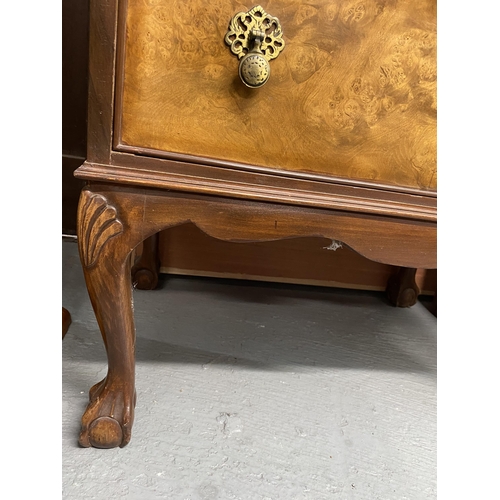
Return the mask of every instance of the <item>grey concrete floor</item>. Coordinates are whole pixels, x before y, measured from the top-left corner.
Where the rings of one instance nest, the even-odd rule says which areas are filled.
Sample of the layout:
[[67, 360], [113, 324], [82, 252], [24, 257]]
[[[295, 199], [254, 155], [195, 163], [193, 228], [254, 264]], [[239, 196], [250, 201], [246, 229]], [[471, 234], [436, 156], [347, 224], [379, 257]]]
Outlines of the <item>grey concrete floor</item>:
[[392, 308], [380, 293], [181, 277], [165, 277], [157, 291], [134, 291], [137, 344], [136, 384], [138, 397], [132, 439], [127, 448], [110, 450], [82, 449], [77, 446], [80, 419], [88, 400], [88, 388], [105, 376], [108, 362], [84, 283], [75, 241], [63, 241], [63, 304], [71, 313], [73, 322], [62, 344], [63, 426], [62, 433], [63, 499], [163, 499], [184, 500], [235, 499], [268, 500], [321, 499], [412, 500], [436, 498], [436, 318], [420, 303], [409, 309]]

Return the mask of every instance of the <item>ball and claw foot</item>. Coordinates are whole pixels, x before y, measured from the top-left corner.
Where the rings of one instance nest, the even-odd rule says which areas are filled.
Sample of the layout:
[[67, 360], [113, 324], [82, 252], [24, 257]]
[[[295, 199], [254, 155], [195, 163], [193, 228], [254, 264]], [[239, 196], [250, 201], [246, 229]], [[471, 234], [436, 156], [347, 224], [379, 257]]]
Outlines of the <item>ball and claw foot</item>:
[[89, 396], [90, 402], [82, 418], [82, 426], [79, 439], [80, 446], [85, 447], [105, 448], [124, 447], [130, 441], [136, 401], [136, 393], [128, 394], [122, 385], [113, 384], [105, 379], [90, 389]]

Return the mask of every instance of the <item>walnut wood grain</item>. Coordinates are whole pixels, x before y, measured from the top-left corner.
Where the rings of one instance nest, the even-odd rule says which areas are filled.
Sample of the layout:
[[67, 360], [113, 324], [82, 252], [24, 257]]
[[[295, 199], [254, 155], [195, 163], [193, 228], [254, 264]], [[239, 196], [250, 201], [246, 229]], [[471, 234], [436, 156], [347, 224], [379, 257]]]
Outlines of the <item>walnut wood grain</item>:
[[159, 151], [213, 158], [275, 169], [313, 173], [427, 190], [436, 189], [436, 0], [408, 2], [366, 0], [361, 2], [318, 0], [306, 4], [299, 0], [271, 0], [262, 2], [263, 9], [280, 19], [287, 48], [271, 64], [271, 78], [262, 89], [248, 89], [238, 80], [236, 60], [223, 41], [229, 19], [242, 8], [237, 1], [200, 2], [179, 0], [168, 2], [129, 0], [124, 6], [127, 28], [120, 31], [124, 72], [119, 82], [116, 148], [131, 146], [151, 152]]

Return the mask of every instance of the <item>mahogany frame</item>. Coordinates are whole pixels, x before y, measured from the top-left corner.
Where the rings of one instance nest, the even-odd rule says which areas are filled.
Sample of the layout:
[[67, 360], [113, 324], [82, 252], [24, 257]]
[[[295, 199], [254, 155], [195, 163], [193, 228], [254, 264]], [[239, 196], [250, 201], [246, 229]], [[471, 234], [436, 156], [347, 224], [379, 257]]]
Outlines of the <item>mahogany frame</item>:
[[260, 241], [302, 236], [319, 236], [341, 241], [369, 259], [406, 268], [436, 268], [437, 193], [307, 174], [277, 171], [252, 166], [130, 147], [120, 143], [120, 115], [123, 45], [123, 35], [126, 2], [90, 0], [90, 39], [87, 161], [75, 171], [75, 176], [88, 182], [81, 194], [78, 212], [78, 243], [87, 287], [106, 348], [108, 359], [108, 375], [91, 389], [89, 405], [82, 418], [81, 445], [108, 448], [125, 445], [130, 441], [135, 402], [135, 332], [132, 305], [130, 254], [138, 244], [163, 229], [190, 221], [214, 237], [232, 241]]

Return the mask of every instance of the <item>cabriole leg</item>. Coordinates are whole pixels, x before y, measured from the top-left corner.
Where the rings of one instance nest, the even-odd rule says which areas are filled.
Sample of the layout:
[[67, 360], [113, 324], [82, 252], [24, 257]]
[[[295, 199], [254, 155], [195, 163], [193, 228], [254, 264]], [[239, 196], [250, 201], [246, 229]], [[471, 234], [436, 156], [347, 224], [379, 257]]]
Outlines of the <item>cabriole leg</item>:
[[81, 446], [103, 448], [123, 447], [129, 442], [134, 418], [135, 396], [135, 330], [133, 317], [130, 261], [129, 256], [134, 245], [129, 227], [121, 222], [114, 207], [109, 204], [103, 195], [84, 190], [81, 195], [78, 212], [78, 238], [80, 255], [89, 294], [105, 345], [108, 359], [108, 372], [106, 378], [91, 388], [89, 404], [82, 418], [82, 424], [79, 442]]

